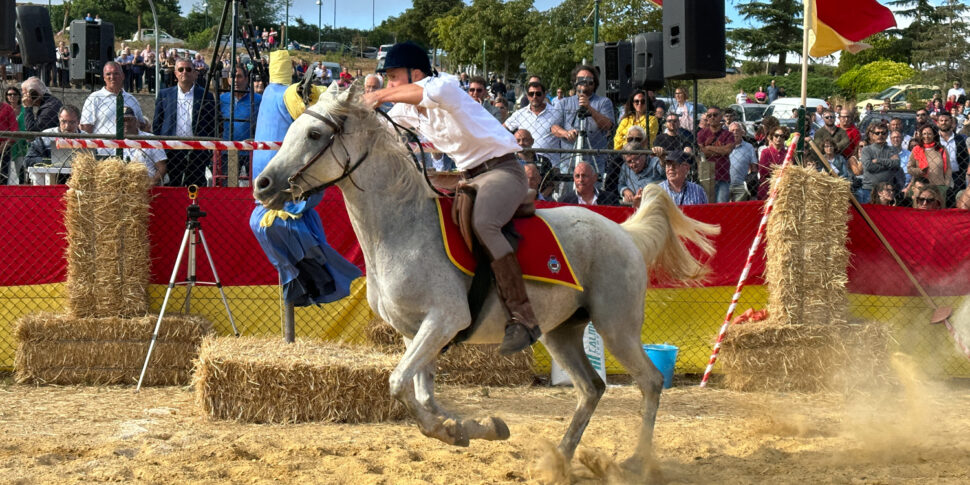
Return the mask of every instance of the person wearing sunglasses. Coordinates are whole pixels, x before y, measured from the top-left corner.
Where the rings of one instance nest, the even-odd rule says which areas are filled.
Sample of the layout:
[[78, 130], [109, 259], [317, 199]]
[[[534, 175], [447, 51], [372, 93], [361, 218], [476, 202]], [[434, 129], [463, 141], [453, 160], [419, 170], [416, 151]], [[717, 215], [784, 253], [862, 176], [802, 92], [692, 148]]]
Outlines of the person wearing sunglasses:
[[[596, 94], [599, 84], [598, 74], [594, 67], [587, 65], [579, 65], [574, 68], [571, 76], [573, 80], [576, 94], [556, 103], [554, 107], [556, 118], [551, 128], [552, 134], [560, 138], [561, 148], [574, 149], [583, 122], [586, 126], [586, 133], [589, 146], [584, 148], [605, 149], [609, 147], [609, 136], [615, 124], [613, 105], [609, 99]], [[607, 159], [607, 155], [596, 155], [591, 157], [595, 160], [595, 168], [598, 173], [605, 173]], [[564, 154], [560, 159], [560, 165], [567, 165], [573, 154]], [[564, 172], [569, 166], [563, 166]]]
[[928, 123], [920, 127], [914, 138], [918, 137], [920, 144], [913, 148], [906, 170], [911, 174], [914, 179], [921, 176], [927, 178], [931, 187], [935, 187], [940, 194], [944, 194], [953, 183], [952, 171], [950, 164], [954, 162], [950, 159], [949, 154], [945, 147], [941, 145], [937, 127]]
[[648, 140], [641, 140], [646, 147], [651, 147], [659, 131], [659, 124], [656, 117], [650, 115], [655, 111], [645, 90], [636, 89], [628, 98], [624, 107], [623, 116], [620, 120], [613, 141], [614, 149], [619, 150], [626, 142], [626, 136], [629, 129], [633, 126], [638, 126], [646, 130], [648, 136]]
[[486, 110], [491, 115], [501, 122], [501, 115], [498, 109], [492, 105], [487, 96], [487, 82], [482, 76], [475, 76], [470, 79], [469, 86], [467, 90], [468, 94]]
[[24, 95], [22, 102], [25, 108], [24, 121], [26, 131], [41, 131], [58, 126], [58, 114], [63, 103], [50, 93], [46, 85], [37, 77], [30, 77], [22, 83], [21, 88]]
[[[628, 205], [639, 206], [639, 201], [643, 188], [652, 183], [659, 183], [665, 180], [665, 170], [660, 159], [656, 156], [644, 154], [624, 154], [622, 158], [624, 163], [621, 169], [618, 185], [618, 189], [622, 205]], [[641, 141], [630, 140], [621, 147], [622, 150], [646, 150], [650, 148]], [[642, 128], [636, 127], [638, 129], [642, 132]]]
[[[534, 140], [532, 147], [537, 150], [549, 148], [559, 148], [559, 139], [552, 134], [550, 128], [555, 122], [555, 114], [545, 95], [546, 91], [545, 85], [538, 81], [533, 81], [527, 84], [526, 96], [528, 100], [528, 105], [513, 112], [504, 123], [505, 127], [515, 134], [519, 130], [527, 130]], [[551, 156], [546, 153], [536, 153], [551, 160], [559, 161], [559, 155]]]
[[[196, 83], [197, 73], [191, 60], [187, 59], [179, 59], [175, 66], [176, 85], [168, 88], [161, 89], [156, 100], [152, 128], [155, 135], [187, 137], [192, 136], [216, 137], [215, 115], [216, 111], [215, 98], [211, 92], [207, 93], [203, 101], [203, 88]], [[204, 173], [206, 165], [212, 161], [212, 153], [208, 151], [186, 150], [168, 150], [166, 166], [170, 185], [178, 186], [197, 185], [204, 186], [206, 182]]]
[[832, 141], [835, 146], [837, 153], [841, 154], [847, 148], [850, 143], [849, 136], [845, 129], [836, 125], [836, 115], [834, 111], [830, 109], [823, 109], [821, 116], [823, 123], [821, 127], [816, 130], [813, 138], [817, 146], [821, 149], [826, 141]]
[[914, 207], [919, 210], [936, 210], [944, 208], [944, 203], [943, 198], [937, 187], [931, 186], [923, 188], [914, 199]]
[[[6, 88], [4, 102], [0, 104], [0, 131], [19, 131], [18, 114], [20, 110], [20, 91], [15, 87], [11, 86]], [[8, 166], [13, 157], [12, 150], [9, 148], [0, 152], [0, 185], [6, 185], [9, 170]], [[15, 140], [4, 138], [0, 138], [0, 147], [5, 146], [9, 143], [14, 143]], [[13, 109], [16, 102], [17, 110]]]
[[868, 142], [861, 152], [860, 156], [863, 167], [863, 193], [866, 200], [860, 200], [861, 203], [868, 203], [873, 193], [873, 189], [881, 183], [890, 183], [896, 191], [904, 185], [904, 178], [900, 164], [899, 152], [888, 143], [888, 125], [883, 121], [870, 123], [867, 132]]
[[[104, 64], [102, 73], [105, 84], [103, 88], [90, 94], [83, 104], [80, 123], [80, 128], [82, 132], [103, 134], [112, 139], [116, 133], [117, 94], [122, 94], [124, 106], [131, 107], [137, 119], [142, 119], [143, 115], [141, 107], [137, 99], [123, 88], [124, 84], [124, 74], [122, 66], [118, 62], [110, 61]], [[98, 149], [98, 154], [108, 156], [115, 154], [113, 149]]]
[[775, 166], [781, 165], [786, 154], [786, 150], [785, 143], [790, 134], [788, 128], [783, 126], [778, 126], [771, 131], [768, 136], [769, 141], [767, 147], [762, 150], [759, 159], [758, 169], [760, 182], [758, 188], [758, 200], [766, 200], [769, 194], [770, 188], [770, 180], [772, 172]]

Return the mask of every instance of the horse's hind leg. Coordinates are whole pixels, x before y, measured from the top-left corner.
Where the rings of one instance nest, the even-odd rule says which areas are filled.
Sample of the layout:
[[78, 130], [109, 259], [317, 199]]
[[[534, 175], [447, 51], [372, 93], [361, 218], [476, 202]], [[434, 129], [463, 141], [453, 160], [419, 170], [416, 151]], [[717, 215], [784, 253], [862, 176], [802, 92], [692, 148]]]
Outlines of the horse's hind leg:
[[640, 389], [642, 396], [641, 405], [642, 423], [635, 453], [622, 465], [638, 476], [644, 476], [645, 469], [652, 461], [652, 440], [656, 416], [663, 384], [663, 376], [646, 355], [640, 342], [640, 332], [643, 316], [643, 308], [642, 304], [633, 306], [629, 310], [607, 316], [594, 315], [594, 324], [604, 341], [605, 346], [615, 358], [629, 373]]
[[541, 340], [553, 359], [558, 363], [569, 376], [577, 392], [579, 400], [578, 404], [568, 428], [559, 445], [559, 449], [567, 460], [571, 460], [593, 413], [606, 387], [604, 383], [590, 363], [585, 353], [582, 340], [586, 318], [572, 318], [544, 335]]

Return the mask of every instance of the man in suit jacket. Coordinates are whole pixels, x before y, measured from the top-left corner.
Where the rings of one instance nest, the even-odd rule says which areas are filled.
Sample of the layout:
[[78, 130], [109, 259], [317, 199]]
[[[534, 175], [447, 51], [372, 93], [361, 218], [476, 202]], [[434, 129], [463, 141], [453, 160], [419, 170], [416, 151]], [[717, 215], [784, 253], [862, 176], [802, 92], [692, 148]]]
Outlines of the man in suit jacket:
[[[216, 137], [216, 108], [215, 99], [212, 93], [207, 93], [203, 102], [203, 88], [195, 84], [197, 75], [191, 59], [178, 59], [174, 70], [178, 85], [161, 90], [156, 102], [153, 126], [153, 134], [167, 136], [193, 136]], [[195, 150], [168, 150], [168, 174], [171, 186], [206, 185], [205, 170], [212, 162], [212, 152]]]

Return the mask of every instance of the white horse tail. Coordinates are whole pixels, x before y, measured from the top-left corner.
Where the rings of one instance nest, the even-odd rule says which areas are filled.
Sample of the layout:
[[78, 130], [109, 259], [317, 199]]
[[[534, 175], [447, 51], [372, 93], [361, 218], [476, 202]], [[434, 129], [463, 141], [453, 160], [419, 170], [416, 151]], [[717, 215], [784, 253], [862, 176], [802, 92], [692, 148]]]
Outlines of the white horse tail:
[[640, 251], [648, 268], [662, 277], [685, 282], [702, 280], [710, 269], [692, 256], [683, 240], [690, 241], [705, 254], [712, 255], [715, 251], [709, 236], [717, 235], [720, 231], [719, 226], [700, 222], [690, 218], [683, 214], [670, 197], [659, 185], [651, 184], [643, 189], [640, 208], [620, 226], [630, 234]]

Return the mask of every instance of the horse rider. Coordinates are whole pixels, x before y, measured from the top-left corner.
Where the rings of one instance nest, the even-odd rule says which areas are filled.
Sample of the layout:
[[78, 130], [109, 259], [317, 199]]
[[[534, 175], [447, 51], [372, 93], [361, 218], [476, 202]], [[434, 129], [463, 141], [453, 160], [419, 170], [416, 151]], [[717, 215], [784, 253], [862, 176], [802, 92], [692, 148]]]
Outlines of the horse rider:
[[478, 190], [472, 214], [473, 230], [490, 258], [499, 296], [508, 314], [504, 338], [498, 352], [504, 354], [514, 353], [531, 345], [542, 335], [526, 291], [521, 269], [512, 248], [500, 230], [509, 221], [528, 192], [527, 176], [514, 154], [520, 149], [514, 137], [489, 113], [463, 90], [457, 77], [432, 70], [427, 51], [409, 40], [390, 47], [380, 72], [386, 72], [389, 87], [363, 95], [363, 101], [368, 106], [376, 107], [386, 102], [397, 103], [387, 114], [398, 123], [410, 127], [454, 159], [464, 181]]

